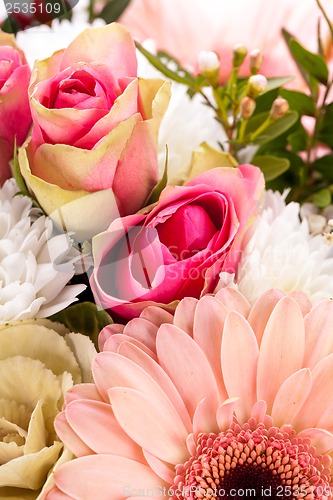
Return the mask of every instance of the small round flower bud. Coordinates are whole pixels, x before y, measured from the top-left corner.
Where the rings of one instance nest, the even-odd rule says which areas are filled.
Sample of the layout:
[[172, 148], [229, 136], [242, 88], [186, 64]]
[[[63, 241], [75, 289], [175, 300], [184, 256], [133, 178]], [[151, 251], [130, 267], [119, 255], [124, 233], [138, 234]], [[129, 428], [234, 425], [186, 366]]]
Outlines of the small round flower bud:
[[263, 56], [260, 50], [259, 49], [255, 49], [251, 51], [250, 56], [250, 68], [251, 74], [257, 74], [259, 71], [263, 61]]
[[242, 118], [247, 120], [251, 117], [255, 109], [256, 105], [255, 100], [250, 97], [246, 97], [244, 98], [243, 98], [240, 104], [240, 113]]
[[267, 86], [267, 81], [266, 77], [260, 74], [258, 74], [250, 77], [248, 83], [248, 96], [254, 98], [258, 96], [264, 92], [266, 90]]
[[233, 67], [237, 68], [241, 66], [247, 54], [247, 50], [245, 46], [241, 44], [238, 44], [234, 46], [233, 53]]
[[199, 72], [203, 75], [210, 74], [219, 70], [220, 64], [218, 55], [215, 52], [211, 51], [201, 51], [198, 56], [198, 60]]
[[289, 103], [284, 98], [280, 97], [279, 97], [277, 98], [276, 98], [272, 105], [272, 107], [270, 113], [270, 117], [274, 120], [276, 120], [284, 116], [289, 110]]

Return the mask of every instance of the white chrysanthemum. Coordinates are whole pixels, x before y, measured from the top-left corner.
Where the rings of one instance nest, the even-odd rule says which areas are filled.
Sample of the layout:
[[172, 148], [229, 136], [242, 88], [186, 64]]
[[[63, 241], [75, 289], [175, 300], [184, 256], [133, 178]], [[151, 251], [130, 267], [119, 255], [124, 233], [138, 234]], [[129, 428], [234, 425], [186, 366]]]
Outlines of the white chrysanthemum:
[[[164, 168], [166, 155], [166, 145], [168, 148], [168, 182], [171, 184], [176, 184], [184, 181], [187, 177], [190, 169], [192, 153], [201, 143], [206, 142], [214, 147], [218, 147], [218, 143], [225, 143], [227, 137], [221, 125], [216, 121], [214, 111], [204, 103], [203, 98], [197, 94], [191, 99], [187, 93], [187, 86], [173, 82], [172, 85], [172, 93], [168, 108], [161, 122], [159, 133], [159, 161], [160, 173], [162, 173]], [[165, 78], [162, 74], [155, 69], [142, 54], [138, 52], [138, 75], [145, 78]], [[152, 40], [147, 40], [144, 44], [145, 48], [153, 53], [157, 50]]]
[[285, 203], [283, 195], [277, 192], [267, 191], [263, 209], [258, 221], [257, 229], [246, 246], [239, 268], [237, 281], [239, 290], [247, 297], [251, 304], [265, 291], [272, 288], [279, 288], [285, 291], [301, 290], [309, 294], [313, 300], [324, 297], [328, 298], [333, 297], [333, 268], [332, 247], [322, 235], [313, 236], [310, 232], [307, 220], [300, 221], [300, 207], [298, 203]]
[[68, 260], [68, 254], [71, 249], [70, 241], [68, 235], [62, 234], [52, 237], [52, 222], [48, 217], [42, 216], [37, 218], [30, 199], [24, 196], [14, 196], [19, 190], [14, 180], [10, 178], [0, 190], [0, 324], [14, 321], [20, 319], [41, 318], [49, 316], [63, 309], [76, 300], [76, 296], [85, 289], [84, 285], [65, 286], [74, 274], [74, 264], [73, 259]]

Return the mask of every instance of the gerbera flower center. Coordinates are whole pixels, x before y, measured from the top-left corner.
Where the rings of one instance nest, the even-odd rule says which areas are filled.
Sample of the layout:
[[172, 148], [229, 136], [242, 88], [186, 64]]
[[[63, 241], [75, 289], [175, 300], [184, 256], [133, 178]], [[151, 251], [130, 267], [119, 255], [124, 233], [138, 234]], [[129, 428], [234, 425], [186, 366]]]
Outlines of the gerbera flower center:
[[251, 419], [242, 426], [235, 422], [223, 433], [198, 434], [196, 452], [186, 463], [177, 466], [172, 498], [193, 500], [209, 498], [219, 500], [231, 498], [236, 499], [242, 498], [301, 499], [325, 499], [332, 498], [332, 491], [330, 472], [331, 458], [327, 455], [318, 455], [309, 438], [298, 438], [292, 426], [268, 427]]

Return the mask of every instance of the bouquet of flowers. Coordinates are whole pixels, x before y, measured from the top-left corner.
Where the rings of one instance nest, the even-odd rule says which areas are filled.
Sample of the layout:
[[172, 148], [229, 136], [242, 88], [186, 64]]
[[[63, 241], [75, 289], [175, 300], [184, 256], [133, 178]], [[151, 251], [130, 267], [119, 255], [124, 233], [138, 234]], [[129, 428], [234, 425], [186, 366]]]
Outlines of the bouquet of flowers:
[[[183, 0], [117, 0], [86, 6], [62, 3], [62, 10], [43, 0], [36, 8], [37, 14], [16, 3], [5, 5], [0, 42], [0, 499], [51, 500], [124, 500], [256, 498], [333, 499], [333, 421], [331, 403], [333, 387], [333, 83], [331, 59], [333, 43], [333, 9], [317, 0], [308, 0], [292, 7], [286, 0], [272, 9], [261, 1]], [[52, 12], [61, 16], [60, 21], [41, 16]], [[309, 37], [304, 42], [300, 23]]]

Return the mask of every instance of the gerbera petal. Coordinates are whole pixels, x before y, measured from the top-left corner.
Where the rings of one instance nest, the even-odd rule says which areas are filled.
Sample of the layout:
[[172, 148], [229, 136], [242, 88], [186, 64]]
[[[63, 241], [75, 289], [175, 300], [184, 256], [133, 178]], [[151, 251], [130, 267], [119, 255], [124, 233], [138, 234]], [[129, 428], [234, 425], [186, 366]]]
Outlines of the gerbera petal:
[[171, 405], [157, 405], [155, 400], [151, 400], [142, 393], [132, 389], [115, 387], [109, 390], [109, 397], [116, 417], [119, 423], [126, 433], [140, 446], [160, 459], [175, 465], [184, 461], [188, 455], [186, 444], [187, 432], [182, 422]]
[[332, 430], [333, 418], [330, 402], [328, 399], [328, 395], [333, 393], [333, 353], [320, 361], [314, 368], [312, 372], [313, 378], [312, 388], [308, 397], [296, 418], [298, 427], [300, 428], [321, 426], [320, 427], [330, 430]]
[[58, 488], [54, 487], [51, 490], [45, 494], [45, 500], [76, 500], [72, 498], [74, 497], [69, 496], [66, 494], [60, 491]]
[[174, 468], [167, 465], [167, 464], [145, 450], [144, 449], [143, 453], [146, 460], [149, 465], [155, 473], [165, 481], [170, 484], [172, 484], [174, 475]]
[[194, 413], [193, 418], [193, 430], [195, 435], [201, 432], [218, 432], [218, 426], [217, 422], [216, 417], [212, 411], [209, 402], [204, 398], [198, 405]]
[[216, 416], [218, 425], [220, 430], [222, 431], [228, 429], [233, 419], [234, 409], [236, 404], [238, 400], [238, 398], [232, 398], [225, 401], [219, 406]]
[[273, 423], [278, 426], [282, 425], [286, 422], [293, 424], [297, 420], [295, 418], [298, 412], [306, 400], [310, 392], [312, 385], [312, 375], [310, 369], [302, 369], [288, 377], [283, 383], [278, 391], [273, 404], [272, 413]]
[[103, 328], [99, 334], [98, 339], [99, 351], [107, 350], [104, 348], [106, 342], [112, 335], [124, 333], [123, 332], [125, 325], [115, 324], [111, 324]]
[[125, 342], [119, 347], [119, 354], [120, 354], [130, 359], [144, 369], [155, 382], [157, 382], [173, 405], [180, 416], [186, 428], [190, 431], [192, 427], [190, 418], [188, 412], [184, 403], [173, 383], [165, 372], [158, 363], [157, 363], [143, 351], [139, 349], [135, 345]]
[[219, 349], [216, 347], [221, 346], [224, 323], [228, 312], [227, 308], [218, 300], [214, 297], [210, 296], [204, 296], [197, 304], [194, 316], [193, 333], [193, 337], [206, 356], [210, 364], [219, 388], [220, 400], [227, 399], [227, 394], [221, 373], [221, 358]]
[[241, 405], [236, 405], [236, 412], [237, 416], [242, 422], [249, 417], [252, 407], [256, 400], [256, 385], [257, 367], [259, 350], [256, 337], [248, 322], [237, 312], [229, 312], [225, 324], [222, 341], [221, 358], [222, 371], [225, 385], [229, 397], [239, 397]]
[[112, 454], [116, 449], [119, 456], [126, 457], [140, 462], [144, 462], [144, 460], [141, 449], [129, 438], [121, 428], [118, 423], [109, 404], [95, 401], [83, 400], [76, 400], [66, 406], [65, 413], [68, 422], [71, 427], [79, 438], [83, 439], [87, 446], [94, 452], [98, 454], [108, 453]]
[[65, 442], [72, 453], [77, 457], [79, 457], [93, 454], [93, 452], [78, 436], [69, 424], [67, 420], [64, 412], [58, 414], [56, 418], [54, 423], [56, 431], [60, 438]]
[[97, 389], [95, 384], [89, 383], [84, 384], [80, 384], [76, 385], [68, 390], [66, 394], [66, 403], [70, 403], [72, 401], [79, 399], [85, 399], [90, 400], [103, 401]]
[[152, 351], [141, 342], [128, 336], [124, 334], [115, 334], [110, 337], [105, 341], [103, 349], [105, 351], [117, 352], [120, 345], [124, 342], [130, 342], [132, 343], [145, 352], [154, 359], [156, 360], [157, 359], [155, 353]]
[[333, 449], [333, 434], [325, 429], [315, 428], [307, 428], [298, 433], [297, 437], [310, 437], [312, 443], [315, 447], [318, 454], [330, 453]]
[[267, 409], [267, 405], [265, 401], [261, 400], [256, 402], [252, 409], [251, 416], [251, 417], [256, 419], [257, 422], [264, 422], [266, 415]]
[[57, 487], [64, 493], [78, 500], [90, 500], [93, 498], [98, 498], [98, 500], [124, 500], [133, 495], [134, 490], [139, 491], [146, 491], [152, 488], [158, 488], [166, 486], [163, 480], [156, 475], [148, 466], [130, 459], [113, 455], [94, 455], [67, 462], [55, 472], [55, 479]]
[[223, 288], [217, 292], [216, 297], [219, 300], [225, 305], [228, 310], [238, 312], [246, 318], [251, 310], [251, 306], [245, 297], [238, 290], [231, 288]]
[[248, 320], [256, 335], [259, 345], [261, 340], [269, 318], [274, 308], [281, 298], [285, 296], [284, 291], [273, 289], [266, 292], [258, 298], [250, 312]]
[[149, 321], [154, 324], [158, 327], [162, 325], [160, 324], [167, 323], [172, 323], [173, 321], [173, 315], [161, 308], [154, 306], [148, 306], [148, 307], [144, 309], [140, 316], [140, 317]]
[[194, 314], [198, 301], [197, 299], [190, 297], [186, 297], [181, 300], [177, 307], [175, 312], [173, 324], [187, 333], [191, 336], [193, 336], [193, 330]]
[[305, 316], [311, 310], [312, 304], [312, 303], [308, 295], [301, 291], [292, 291], [287, 295], [296, 301], [300, 308], [302, 312], [303, 316]]
[[158, 327], [149, 321], [142, 318], [133, 318], [125, 327], [123, 333], [138, 341], [142, 343], [152, 351], [156, 350], [155, 349], [156, 337]]
[[266, 401], [270, 412], [276, 395], [282, 383], [293, 373], [299, 370], [303, 366], [305, 336], [303, 316], [299, 307], [294, 300], [288, 297], [284, 297], [279, 302], [274, 309], [269, 319], [264, 332], [260, 348], [258, 363], [258, 372], [257, 385], [258, 399], [262, 399]]
[[156, 345], [159, 362], [176, 386], [184, 401], [191, 417], [192, 417], [200, 401], [205, 398], [212, 405], [212, 409], [218, 405], [218, 390], [215, 378], [208, 361], [203, 352], [191, 337], [174, 325], [162, 325], [159, 330], [157, 336]]
[[117, 387], [124, 387], [139, 390], [140, 392], [150, 396], [158, 407], [172, 408], [172, 412], [176, 414], [178, 418], [183, 417], [187, 425], [189, 425], [187, 412], [184, 405], [180, 406], [180, 402], [175, 390], [172, 391], [171, 384], [167, 387], [170, 389], [169, 395], [174, 397], [181, 411], [179, 414], [166, 394], [154, 378], [154, 373], [158, 374], [157, 370], [153, 371], [153, 376], [147, 372], [139, 365], [135, 363], [128, 358], [116, 353], [105, 352], [97, 359], [93, 366], [95, 381], [103, 397], [106, 397], [110, 388]]
[[304, 365], [312, 368], [323, 358], [332, 352], [333, 348], [333, 337], [332, 333], [333, 317], [333, 302], [329, 300], [323, 300], [314, 306], [307, 316], [305, 318], [305, 348]]

